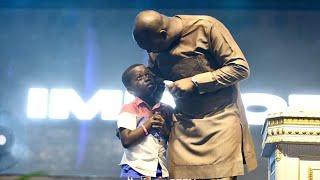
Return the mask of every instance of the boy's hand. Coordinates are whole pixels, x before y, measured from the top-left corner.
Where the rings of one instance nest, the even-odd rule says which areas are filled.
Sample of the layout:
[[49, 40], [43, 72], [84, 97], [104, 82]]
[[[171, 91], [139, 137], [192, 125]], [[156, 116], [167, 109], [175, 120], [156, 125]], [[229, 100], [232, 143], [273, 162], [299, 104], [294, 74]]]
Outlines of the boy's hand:
[[152, 128], [161, 129], [162, 129], [163, 126], [165, 121], [161, 115], [157, 113], [155, 113], [151, 118], [152, 124]]
[[161, 129], [162, 129], [162, 128], [164, 124], [164, 120], [162, 116], [160, 114], [156, 113], [154, 115], [149, 118], [149, 120], [144, 123], [144, 125], [148, 130], [152, 128]]

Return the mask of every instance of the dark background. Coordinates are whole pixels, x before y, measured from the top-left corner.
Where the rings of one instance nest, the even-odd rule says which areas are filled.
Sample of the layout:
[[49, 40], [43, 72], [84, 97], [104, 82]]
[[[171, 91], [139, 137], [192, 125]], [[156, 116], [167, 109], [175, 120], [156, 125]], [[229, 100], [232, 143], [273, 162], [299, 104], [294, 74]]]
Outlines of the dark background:
[[[122, 71], [128, 66], [134, 63], [146, 63], [145, 53], [134, 43], [131, 33], [134, 17], [140, 10], [153, 9], [170, 16], [177, 14], [197, 14], [213, 16], [220, 20], [228, 27], [249, 61], [251, 68], [251, 77], [242, 83], [242, 93], [256, 92], [274, 94], [287, 100], [288, 95], [293, 93], [310, 94], [320, 94], [320, 36], [320, 4], [316, 1], [250, 1], [246, 0], [222, 2], [218, 1], [167, 1], [110, 1], [95, 0], [89, 1], [62, 1], [18, 0], [6, 1], [0, 0], [0, 126], [10, 129], [15, 139], [8, 155], [0, 155], [0, 174], [22, 174], [37, 171], [43, 171], [50, 175], [96, 176], [107, 177], [118, 177], [122, 148], [115, 135], [116, 121], [102, 121], [98, 117], [91, 121], [79, 121], [73, 117], [64, 121], [57, 121], [46, 119], [35, 121], [26, 118], [27, 91], [31, 87], [60, 88], [74, 88], [84, 100], [88, 99], [99, 89], [123, 89], [120, 78]], [[261, 147], [260, 125], [250, 126], [256, 146], [260, 166], [255, 172], [239, 179], [267, 179], [267, 163], [260, 157]]]

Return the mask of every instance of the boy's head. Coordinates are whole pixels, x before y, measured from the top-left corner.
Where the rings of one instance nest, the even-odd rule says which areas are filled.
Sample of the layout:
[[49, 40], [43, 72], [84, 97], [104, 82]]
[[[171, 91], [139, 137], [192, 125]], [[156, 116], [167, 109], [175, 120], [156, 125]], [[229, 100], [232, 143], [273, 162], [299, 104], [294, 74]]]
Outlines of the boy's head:
[[122, 81], [128, 92], [138, 97], [143, 98], [151, 98], [154, 93], [157, 87], [154, 75], [149, 69], [142, 64], [134, 64], [129, 67], [123, 72], [122, 77]]

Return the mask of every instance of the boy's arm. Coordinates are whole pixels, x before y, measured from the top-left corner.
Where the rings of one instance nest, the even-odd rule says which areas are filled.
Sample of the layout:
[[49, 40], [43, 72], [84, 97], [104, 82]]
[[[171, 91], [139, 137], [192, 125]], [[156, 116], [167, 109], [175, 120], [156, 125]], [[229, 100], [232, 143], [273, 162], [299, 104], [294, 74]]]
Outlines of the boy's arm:
[[[133, 130], [127, 129], [128, 128], [119, 127], [120, 137], [121, 142], [124, 148], [128, 148], [129, 147], [137, 141], [145, 136], [146, 136], [145, 132], [142, 126], [139, 127]], [[162, 128], [164, 121], [161, 116], [157, 115], [155, 115], [151, 117], [142, 125], [147, 129], [145, 130], [150, 131], [151, 128]]]
[[[143, 127], [139, 127], [133, 130], [125, 129], [127, 128], [120, 127], [119, 129], [120, 135], [120, 139], [122, 144], [124, 148], [128, 148], [129, 147], [135, 142], [145, 136], [146, 136], [144, 131]], [[147, 122], [143, 124], [145, 127], [148, 132], [150, 128], [150, 126], [146, 124]]]

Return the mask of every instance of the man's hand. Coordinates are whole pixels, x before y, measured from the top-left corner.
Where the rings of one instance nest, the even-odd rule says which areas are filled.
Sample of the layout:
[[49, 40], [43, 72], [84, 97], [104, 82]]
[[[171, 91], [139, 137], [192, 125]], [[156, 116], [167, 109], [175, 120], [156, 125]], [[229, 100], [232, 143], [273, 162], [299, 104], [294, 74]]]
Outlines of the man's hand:
[[178, 80], [167, 86], [171, 94], [176, 98], [180, 98], [185, 96], [193, 92], [196, 87], [194, 83], [192, 82], [191, 77], [187, 78], [186, 78]]

